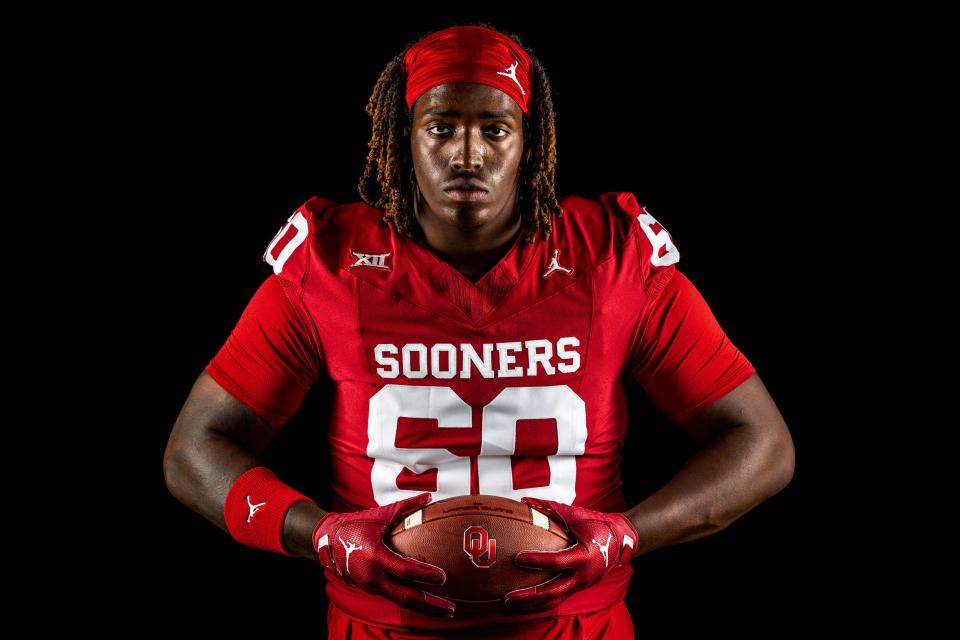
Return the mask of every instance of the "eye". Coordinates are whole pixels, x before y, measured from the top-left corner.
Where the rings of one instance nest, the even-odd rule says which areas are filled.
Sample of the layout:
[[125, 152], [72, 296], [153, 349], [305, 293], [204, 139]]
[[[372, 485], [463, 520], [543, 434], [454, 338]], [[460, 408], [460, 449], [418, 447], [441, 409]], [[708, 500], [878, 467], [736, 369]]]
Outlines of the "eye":
[[[502, 133], [498, 135], [494, 135], [494, 138], [503, 138], [510, 134], [506, 129], [494, 126], [488, 128], [488, 131], [493, 130], [501, 132]], [[433, 125], [427, 128], [427, 132], [438, 128], [446, 129], [450, 129], [449, 125], [440, 124], [436, 124], [438, 125]], [[442, 133], [437, 133], [434, 135], [445, 135]]]

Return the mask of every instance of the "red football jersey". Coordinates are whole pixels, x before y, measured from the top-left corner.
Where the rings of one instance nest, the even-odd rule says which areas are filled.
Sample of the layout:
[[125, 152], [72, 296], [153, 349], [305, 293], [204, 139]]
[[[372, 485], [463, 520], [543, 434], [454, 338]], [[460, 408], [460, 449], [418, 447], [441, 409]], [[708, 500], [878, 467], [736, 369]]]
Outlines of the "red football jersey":
[[[269, 243], [262, 259], [274, 268], [248, 304], [235, 330], [205, 369], [219, 384], [262, 416], [280, 425], [294, 413], [317, 376], [327, 376], [336, 386], [328, 430], [332, 459], [333, 511], [354, 511], [390, 503], [428, 490], [436, 500], [468, 494], [539, 497], [607, 512], [626, 511], [620, 475], [620, 452], [628, 419], [624, 379], [636, 380], [671, 420], [683, 421], [743, 382], [756, 370], [729, 340], [693, 284], [676, 269], [680, 254], [669, 233], [627, 192], [607, 192], [595, 200], [573, 195], [559, 199], [565, 215], [554, 219], [554, 233], [543, 242], [528, 244], [521, 233], [500, 261], [474, 283], [436, 255], [422, 241], [405, 236], [383, 220], [384, 212], [360, 202], [341, 205], [317, 196], [298, 207]], [[328, 570], [327, 593], [332, 603], [353, 617], [370, 623], [407, 628], [450, 628], [480, 623], [465, 617], [452, 621], [421, 614], [352, 587]], [[628, 564], [549, 611], [505, 618], [485, 613], [483, 624], [585, 613], [611, 606], [626, 595], [633, 568]]]

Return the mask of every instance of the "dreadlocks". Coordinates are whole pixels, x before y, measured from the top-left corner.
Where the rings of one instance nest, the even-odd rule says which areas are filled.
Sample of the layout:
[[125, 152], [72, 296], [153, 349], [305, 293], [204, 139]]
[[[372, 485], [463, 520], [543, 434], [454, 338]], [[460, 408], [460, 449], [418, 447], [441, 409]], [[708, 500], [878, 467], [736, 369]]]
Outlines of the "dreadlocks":
[[[403, 61], [406, 50], [414, 43], [409, 43], [406, 48], [392, 59], [381, 73], [365, 108], [373, 121], [365, 170], [358, 184], [359, 195], [368, 205], [387, 210], [383, 223], [392, 218], [398, 231], [408, 236], [413, 236], [412, 201], [414, 196], [413, 165], [410, 149], [409, 132], [412, 126], [412, 109], [406, 108]], [[529, 145], [529, 161], [522, 163], [518, 176], [519, 188], [518, 201], [523, 225], [527, 230], [525, 241], [533, 244], [538, 229], [543, 227], [545, 239], [552, 231], [552, 214], [563, 216], [555, 191], [556, 147], [555, 124], [551, 88], [545, 70], [537, 57], [521, 43], [517, 35], [496, 29], [488, 22], [479, 22], [476, 26], [484, 26], [510, 37], [530, 55], [533, 93], [530, 118], [523, 114], [524, 145]], [[373, 195], [375, 183], [380, 195]]]

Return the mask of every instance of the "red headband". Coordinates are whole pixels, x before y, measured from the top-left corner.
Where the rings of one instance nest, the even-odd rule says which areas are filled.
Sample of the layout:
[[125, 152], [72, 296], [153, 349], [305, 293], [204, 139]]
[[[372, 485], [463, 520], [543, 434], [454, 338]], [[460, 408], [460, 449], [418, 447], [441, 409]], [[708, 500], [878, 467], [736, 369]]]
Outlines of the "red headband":
[[423, 93], [437, 85], [453, 82], [475, 82], [495, 87], [510, 96], [521, 108], [525, 114], [529, 115], [531, 100], [530, 77], [531, 61], [525, 50], [510, 38], [489, 28], [478, 26], [456, 26], [441, 30], [427, 36], [411, 46], [404, 56], [404, 71], [406, 79], [406, 104], [409, 109]]

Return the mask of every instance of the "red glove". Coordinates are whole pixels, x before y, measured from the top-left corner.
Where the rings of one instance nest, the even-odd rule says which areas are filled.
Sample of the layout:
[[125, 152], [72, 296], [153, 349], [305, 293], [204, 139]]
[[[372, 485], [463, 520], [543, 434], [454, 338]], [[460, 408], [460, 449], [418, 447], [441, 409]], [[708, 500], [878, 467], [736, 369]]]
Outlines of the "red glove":
[[317, 523], [312, 534], [313, 547], [317, 552], [321, 565], [332, 569], [346, 582], [367, 592], [381, 595], [403, 606], [431, 614], [453, 617], [455, 606], [451, 601], [433, 595], [397, 578], [405, 578], [412, 581], [441, 585], [446, 581], [446, 573], [439, 567], [400, 555], [385, 544], [384, 538], [395, 524], [431, 501], [432, 495], [428, 492], [386, 505], [357, 512], [329, 512]]
[[577, 540], [576, 545], [557, 551], [524, 550], [514, 554], [515, 565], [554, 571], [567, 570], [562, 574], [544, 584], [511, 591], [504, 596], [504, 605], [515, 610], [552, 608], [574, 593], [594, 584], [615, 568], [628, 562], [634, 551], [639, 535], [629, 518], [624, 513], [606, 513], [548, 500], [525, 497], [520, 501], [543, 513], [565, 527]]

